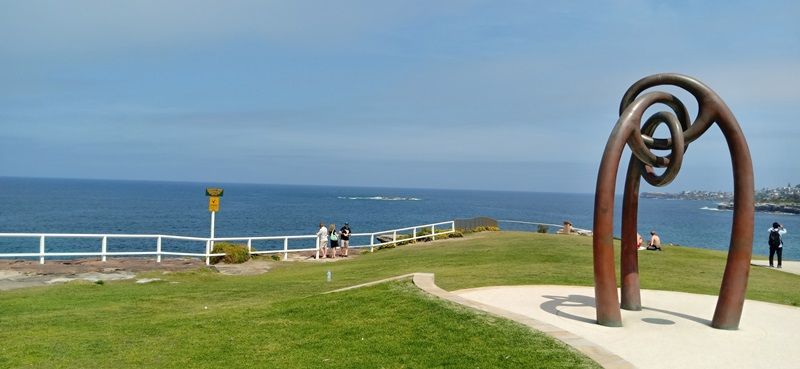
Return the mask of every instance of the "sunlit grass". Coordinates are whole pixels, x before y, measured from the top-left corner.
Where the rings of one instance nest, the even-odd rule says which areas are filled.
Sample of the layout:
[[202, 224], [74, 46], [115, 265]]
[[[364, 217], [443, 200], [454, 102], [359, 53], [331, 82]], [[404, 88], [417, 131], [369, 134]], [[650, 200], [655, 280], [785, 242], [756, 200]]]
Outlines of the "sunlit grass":
[[[0, 368], [447, 368], [514, 368], [591, 367], [595, 364], [560, 343], [520, 325], [472, 311], [425, 295], [406, 281], [330, 294], [320, 294], [334, 289], [413, 272], [435, 272], [437, 284], [448, 290], [495, 285], [553, 284], [592, 286], [591, 238], [530, 233], [487, 232], [460, 239], [414, 244], [330, 263], [277, 262], [270, 272], [257, 276], [224, 276], [208, 270], [169, 274], [149, 273], [165, 281], [142, 285], [131, 282], [82, 283], [0, 292]], [[640, 252], [642, 288], [718, 294], [726, 253], [672, 246], [663, 252]], [[755, 267], [750, 274], [748, 298], [793, 305], [800, 301], [800, 276]], [[331, 270], [334, 280], [326, 282], [326, 271]]]

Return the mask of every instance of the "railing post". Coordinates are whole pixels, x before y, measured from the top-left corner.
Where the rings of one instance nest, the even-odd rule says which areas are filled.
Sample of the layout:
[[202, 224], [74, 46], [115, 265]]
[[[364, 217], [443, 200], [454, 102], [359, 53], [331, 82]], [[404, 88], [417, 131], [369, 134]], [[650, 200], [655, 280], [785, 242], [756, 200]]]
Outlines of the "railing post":
[[45, 237], [46, 236], [42, 235], [40, 237], [40, 264], [44, 264], [45, 262]]
[[319, 259], [320, 251], [320, 238], [318, 237], [315, 238], [316, 246], [316, 250], [315, 259], [317, 260]]
[[252, 239], [248, 239], [247, 244], [248, 250], [248, 254], [251, 254], [252, 252]]
[[413, 230], [413, 238], [412, 238], [416, 244], [417, 234], [417, 227], [414, 227]]
[[374, 233], [370, 235], [370, 251], [371, 253], [374, 252]]
[[393, 244], [396, 244], [397, 240], [397, 231], [395, 231], [397, 230], [393, 231]]
[[432, 241], [435, 241], [435, 224], [433, 224], [432, 226], [431, 224]]
[[451, 223], [451, 232], [455, 232], [455, 226], [454, 221], [449, 222]]
[[213, 242], [209, 239], [206, 243], [206, 265], [210, 265], [210, 260], [211, 246], [211, 242]]
[[106, 257], [107, 249], [107, 236], [103, 236], [101, 246], [101, 258], [102, 262], [106, 262], [107, 260], [107, 255]]
[[285, 238], [284, 239], [284, 256], [283, 260], [285, 261], [288, 260], [288, 237], [287, 237]]
[[161, 251], [162, 253], [162, 239], [159, 235], [159, 237], [157, 237], [157, 262], [160, 263], [162, 258]]

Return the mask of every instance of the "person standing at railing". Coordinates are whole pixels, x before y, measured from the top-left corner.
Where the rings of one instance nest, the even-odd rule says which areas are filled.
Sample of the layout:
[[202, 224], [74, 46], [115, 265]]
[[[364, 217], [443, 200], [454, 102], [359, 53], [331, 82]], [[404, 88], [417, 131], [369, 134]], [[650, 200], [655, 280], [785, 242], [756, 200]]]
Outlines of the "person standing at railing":
[[348, 222], [345, 222], [339, 233], [340, 234], [341, 256], [348, 257], [349, 243], [349, 239], [351, 232]]
[[339, 246], [339, 235], [336, 229], [336, 228], [335, 224], [331, 224], [328, 229], [329, 233], [330, 247], [332, 255], [331, 257], [334, 258], [336, 257], [337, 249]]
[[316, 234], [317, 236], [319, 247], [320, 252], [323, 258], [325, 258], [327, 254], [328, 236], [328, 230], [325, 226], [321, 221], [319, 225], [320, 228]]

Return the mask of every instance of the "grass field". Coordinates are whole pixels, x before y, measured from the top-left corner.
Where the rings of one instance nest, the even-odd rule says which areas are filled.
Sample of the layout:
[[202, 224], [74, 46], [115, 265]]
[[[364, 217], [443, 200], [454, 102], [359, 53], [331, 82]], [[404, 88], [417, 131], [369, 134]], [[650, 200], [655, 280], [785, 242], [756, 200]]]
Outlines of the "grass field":
[[[332, 263], [277, 262], [271, 272], [257, 276], [225, 276], [206, 270], [170, 274], [150, 273], [164, 282], [140, 285], [129, 281], [98, 284], [82, 283], [0, 292], [0, 368], [520, 368], [597, 367], [593, 362], [558, 342], [518, 324], [468, 310], [423, 294], [408, 282], [395, 282], [322, 296], [321, 292], [412, 272], [435, 272], [438, 285], [448, 290], [495, 285], [546, 284], [592, 285], [591, 239], [586, 237], [506, 232], [486, 232], [464, 238], [405, 246]], [[725, 253], [673, 246], [662, 252], [640, 252], [641, 288], [717, 294], [725, 261]], [[799, 276], [755, 267], [751, 273], [747, 298], [797, 306], [800, 301]], [[330, 269], [334, 280], [326, 282], [325, 273]]]

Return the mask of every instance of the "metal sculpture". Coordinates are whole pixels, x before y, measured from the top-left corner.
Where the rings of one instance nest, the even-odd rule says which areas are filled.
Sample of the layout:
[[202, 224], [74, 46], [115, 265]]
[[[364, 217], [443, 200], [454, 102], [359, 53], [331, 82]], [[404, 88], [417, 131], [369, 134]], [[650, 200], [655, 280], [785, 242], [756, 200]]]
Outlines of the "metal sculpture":
[[[641, 310], [637, 247], [637, 219], [640, 177], [653, 186], [666, 186], [676, 177], [688, 146], [716, 123], [725, 137], [731, 157], [734, 183], [734, 203], [732, 228], [727, 261], [711, 327], [732, 330], [738, 329], [745, 297], [751, 259], [754, 223], [754, 182], [751, 158], [745, 138], [735, 117], [720, 97], [708, 87], [694, 78], [678, 74], [656, 74], [644, 78], [633, 84], [623, 96], [620, 106], [620, 116], [607, 142], [599, 170], [595, 195], [593, 237], [593, 253], [597, 322], [605, 326], [622, 326], [620, 307], [629, 310]], [[618, 300], [613, 249], [613, 215], [616, 179], [622, 152], [626, 145], [632, 150], [624, 188], [621, 235], [621, 304]], [[666, 85], [676, 86], [692, 94], [697, 101], [698, 113], [693, 123], [684, 104], [672, 94], [658, 91], [643, 93], [647, 89]], [[657, 104], [667, 105], [672, 111], [659, 111], [651, 116], [640, 126], [645, 110]], [[657, 127], [662, 124], [669, 128], [670, 138], [658, 139], [652, 137]], [[666, 156], [656, 156], [651, 149], [672, 151]], [[658, 176], [654, 168], [667, 168]]]

